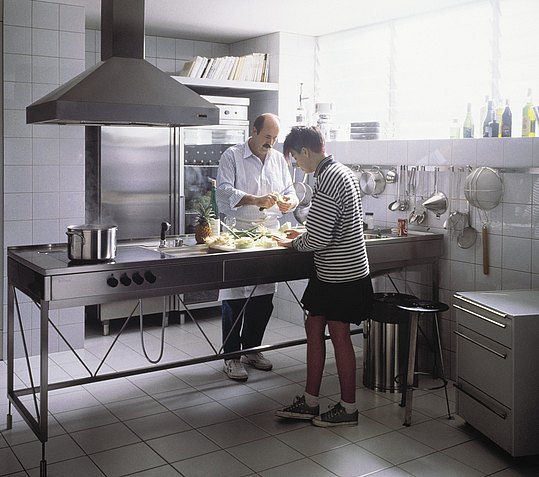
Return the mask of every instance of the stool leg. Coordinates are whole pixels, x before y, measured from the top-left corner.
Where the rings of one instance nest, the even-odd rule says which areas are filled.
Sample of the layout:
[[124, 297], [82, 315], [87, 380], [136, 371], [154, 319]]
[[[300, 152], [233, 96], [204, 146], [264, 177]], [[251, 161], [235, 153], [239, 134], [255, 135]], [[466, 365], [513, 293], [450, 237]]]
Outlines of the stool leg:
[[405, 418], [403, 425], [410, 426], [411, 422], [413, 386], [414, 378], [415, 360], [417, 340], [418, 317], [418, 313], [411, 313], [410, 326], [410, 334], [408, 362], [406, 386], [406, 395]]
[[444, 385], [444, 389], [448, 414], [448, 419], [452, 419], [450, 408], [448, 395], [447, 388], [447, 381], [445, 376], [445, 372], [443, 356], [442, 352], [440, 332], [439, 330], [438, 315], [436, 312], [434, 315], [434, 319], [436, 331], [438, 346], [438, 350], [440, 357], [440, 365], [442, 378]]

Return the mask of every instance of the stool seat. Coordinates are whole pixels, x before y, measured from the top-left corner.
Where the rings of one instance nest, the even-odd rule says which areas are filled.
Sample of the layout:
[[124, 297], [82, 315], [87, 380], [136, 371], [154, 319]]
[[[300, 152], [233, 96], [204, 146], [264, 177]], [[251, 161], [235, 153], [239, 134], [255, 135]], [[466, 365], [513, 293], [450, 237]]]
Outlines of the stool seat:
[[435, 313], [447, 311], [450, 307], [446, 304], [441, 302], [428, 300], [412, 299], [407, 299], [395, 304], [395, 306], [400, 309], [410, 312], [421, 313]]
[[398, 305], [403, 305], [409, 303], [414, 300], [419, 300], [416, 296], [408, 294], [396, 293], [376, 292], [373, 296], [373, 310], [371, 319], [378, 322], [393, 324], [408, 324], [409, 320], [409, 314], [404, 310], [397, 308]]

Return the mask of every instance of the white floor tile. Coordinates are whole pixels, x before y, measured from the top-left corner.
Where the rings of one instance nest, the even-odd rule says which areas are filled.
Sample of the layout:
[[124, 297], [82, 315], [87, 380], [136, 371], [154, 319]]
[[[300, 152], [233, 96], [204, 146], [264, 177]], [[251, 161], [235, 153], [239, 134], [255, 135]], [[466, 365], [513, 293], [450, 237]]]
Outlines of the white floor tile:
[[146, 440], [186, 431], [193, 428], [173, 412], [163, 412], [165, 413], [155, 414], [134, 419], [124, 421], [124, 424], [128, 426], [141, 440]]
[[250, 469], [225, 451], [221, 450], [204, 455], [183, 460], [172, 465], [185, 477], [242, 477], [252, 475], [252, 469]]
[[270, 437], [233, 447], [227, 451], [254, 471], [258, 472], [280, 465], [292, 462], [304, 458], [301, 454], [274, 437]]
[[128, 428], [124, 423], [120, 422], [104, 426], [78, 431], [70, 434], [77, 443], [87, 454], [91, 454], [106, 450], [133, 444], [140, 441], [139, 437]]
[[380, 470], [391, 467], [391, 463], [388, 462], [354, 444], [345, 446], [310, 457], [310, 458], [340, 477], [356, 477], [365, 475]]
[[199, 428], [235, 419], [239, 416], [217, 402], [212, 401], [207, 403], [202, 404], [179, 409], [173, 412], [194, 428]]
[[465, 433], [444, 424], [438, 421], [430, 420], [400, 430], [401, 434], [411, 437], [416, 440], [437, 450], [447, 449], [448, 448], [470, 440], [470, 437]]
[[270, 436], [264, 430], [244, 419], [239, 418], [234, 420], [208, 426], [198, 429], [201, 433], [210, 439], [223, 449], [255, 440], [264, 438]]
[[486, 474], [492, 474], [511, 466], [512, 460], [509, 455], [502, 452], [493, 443], [489, 442], [485, 439], [480, 439], [467, 442], [444, 450], [443, 453], [469, 466]]
[[302, 459], [297, 461], [296, 461], [264, 471], [260, 472], [259, 476], [266, 477], [281, 477], [285, 475], [297, 477], [335, 477], [335, 474], [331, 472], [309, 459]]
[[199, 432], [195, 430], [191, 430], [147, 441], [147, 444], [153, 449], [169, 463], [205, 454], [219, 450], [218, 446]]
[[486, 475], [440, 452], [437, 452], [401, 465], [401, 468], [416, 477], [456, 477], [481, 477]]
[[350, 442], [346, 439], [332, 432], [328, 429], [318, 428], [311, 425], [310, 426], [291, 431], [278, 435], [277, 438], [302, 454], [307, 457], [340, 447], [348, 445]]

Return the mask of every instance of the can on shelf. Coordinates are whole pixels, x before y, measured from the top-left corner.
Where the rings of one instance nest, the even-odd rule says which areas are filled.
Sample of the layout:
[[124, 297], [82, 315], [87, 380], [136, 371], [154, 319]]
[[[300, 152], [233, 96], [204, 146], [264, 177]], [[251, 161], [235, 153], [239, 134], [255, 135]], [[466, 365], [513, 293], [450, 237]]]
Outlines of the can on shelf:
[[400, 236], [407, 236], [407, 220], [402, 218], [399, 218], [398, 220], [398, 224], [397, 235]]

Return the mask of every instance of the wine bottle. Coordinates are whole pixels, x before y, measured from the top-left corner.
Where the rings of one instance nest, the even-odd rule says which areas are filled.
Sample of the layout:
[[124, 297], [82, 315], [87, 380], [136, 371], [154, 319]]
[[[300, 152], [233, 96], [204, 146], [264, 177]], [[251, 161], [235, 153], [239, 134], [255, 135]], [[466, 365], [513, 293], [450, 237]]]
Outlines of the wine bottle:
[[502, 115], [501, 130], [501, 137], [512, 137], [512, 114], [511, 110], [509, 106], [509, 100], [506, 100], [505, 108]]
[[497, 137], [502, 137], [501, 133], [502, 117], [504, 110], [503, 101], [499, 98], [497, 99], [495, 111], [497, 124], [498, 124], [498, 133]]
[[473, 138], [474, 136], [474, 124], [472, 115], [471, 110], [471, 103], [467, 103], [467, 112], [463, 125], [463, 138]]
[[487, 116], [489, 97], [490, 96], [486, 95], [485, 100], [483, 104], [480, 109], [479, 118], [480, 123], [478, 124], [484, 124], [485, 121], [487, 117]]
[[453, 139], [458, 139], [460, 136], [460, 127], [458, 119], [453, 119], [450, 125], [450, 138]]
[[535, 115], [533, 110], [532, 99], [532, 91], [529, 87], [528, 92], [527, 102], [523, 108], [522, 119], [522, 137], [535, 137], [535, 126], [536, 120]]
[[493, 137], [492, 124], [493, 126], [493, 118], [495, 122], [495, 112], [493, 108], [493, 101], [489, 99], [488, 103], [487, 110], [483, 123], [483, 137]]

